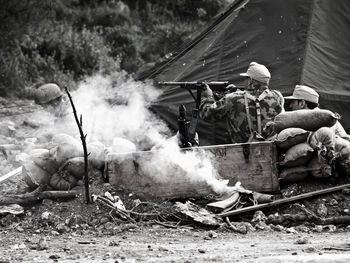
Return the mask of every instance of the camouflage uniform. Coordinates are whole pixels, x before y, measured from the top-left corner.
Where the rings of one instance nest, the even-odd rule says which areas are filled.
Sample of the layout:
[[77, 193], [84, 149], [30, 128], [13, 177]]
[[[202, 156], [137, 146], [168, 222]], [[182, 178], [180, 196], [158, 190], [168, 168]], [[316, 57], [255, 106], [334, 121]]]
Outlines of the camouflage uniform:
[[[224, 97], [216, 102], [212, 96], [202, 97], [200, 108], [200, 114], [201, 118], [206, 119], [213, 117], [217, 120], [226, 117], [227, 124], [227, 128], [233, 143], [240, 143], [247, 142], [251, 135], [246, 111], [245, 94], [246, 93], [247, 102], [249, 109], [249, 113], [251, 121], [252, 131], [258, 131], [256, 103], [256, 99], [259, 101], [261, 114], [261, 126], [263, 130], [266, 125], [266, 123], [273, 120], [275, 116], [283, 110], [284, 99], [281, 93], [277, 91], [264, 88], [263, 90], [255, 95], [247, 91], [238, 91], [228, 94]], [[265, 138], [272, 134], [264, 134], [260, 134]]]

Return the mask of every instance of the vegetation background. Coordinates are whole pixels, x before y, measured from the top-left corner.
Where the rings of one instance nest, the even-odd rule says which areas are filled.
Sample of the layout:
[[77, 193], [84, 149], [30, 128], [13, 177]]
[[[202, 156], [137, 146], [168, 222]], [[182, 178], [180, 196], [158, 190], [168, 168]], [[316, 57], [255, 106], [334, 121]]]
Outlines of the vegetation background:
[[76, 82], [87, 76], [98, 72], [107, 74], [116, 71], [124, 70], [132, 75], [158, 62], [199, 34], [232, 0], [89, 0], [0, 0], [0, 96], [20, 96], [25, 87], [32, 87], [40, 85], [46, 82], [54, 82], [62, 86], [66, 85], [71, 86]]

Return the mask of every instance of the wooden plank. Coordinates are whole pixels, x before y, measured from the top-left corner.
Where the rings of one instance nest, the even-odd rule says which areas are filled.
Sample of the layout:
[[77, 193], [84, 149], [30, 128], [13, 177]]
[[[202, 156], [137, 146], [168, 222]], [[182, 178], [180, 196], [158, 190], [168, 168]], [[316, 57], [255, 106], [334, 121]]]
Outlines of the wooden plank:
[[[160, 179], [156, 169], [148, 169], [145, 164], [151, 163], [157, 152], [146, 151], [123, 154], [109, 154], [107, 157], [107, 167], [106, 172], [112, 185], [131, 191], [138, 193], [150, 194], [158, 197], [173, 198], [204, 197], [203, 196], [214, 193], [210, 186], [204, 181], [195, 181], [187, 176], [180, 168], [175, 165], [167, 170], [169, 174]], [[199, 147], [190, 149], [194, 151], [202, 151], [208, 155], [214, 167], [221, 178], [229, 180], [229, 185], [233, 186], [237, 181], [241, 182], [243, 187], [249, 190], [260, 192], [277, 192], [279, 189], [279, 184], [277, 176], [277, 167], [276, 160], [277, 156], [275, 144], [271, 142], [256, 142], [258, 143], [221, 145]], [[249, 156], [243, 153], [249, 151]], [[164, 171], [159, 171], [159, 173], [164, 173]]]
[[19, 167], [12, 171], [6, 174], [1, 177], [0, 178], [0, 183], [10, 178], [10, 177], [18, 175], [22, 173], [22, 166]]
[[219, 214], [219, 215], [223, 217], [232, 216], [248, 212], [250, 212], [266, 208], [268, 208], [279, 205], [293, 202], [311, 197], [329, 193], [333, 192], [347, 188], [350, 188], [350, 184], [347, 184], [343, 185], [334, 187], [306, 193], [299, 195], [283, 199], [280, 199], [269, 203], [253, 206], [243, 208]]
[[152, 162], [152, 158], [154, 157], [154, 152], [136, 152], [132, 153], [119, 155], [108, 155], [107, 168], [107, 172], [110, 184], [133, 192], [152, 195], [165, 198], [188, 197], [190, 196], [197, 197], [214, 193], [209, 186], [203, 181], [202, 182], [198, 181], [195, 184], [192, 179], [183, 175], [181, 169], [175, 166], [173, 167], [169, 167], [169, 179], [160, 177], [159, 175], [151, 173], [144, 164]]

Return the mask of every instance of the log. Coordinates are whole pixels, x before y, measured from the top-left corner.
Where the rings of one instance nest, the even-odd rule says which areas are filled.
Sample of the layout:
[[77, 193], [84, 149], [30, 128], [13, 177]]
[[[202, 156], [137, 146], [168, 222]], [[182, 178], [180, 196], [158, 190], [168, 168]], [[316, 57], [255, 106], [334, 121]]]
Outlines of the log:
[[219, 214], [219, 215], [223, 217], [232, 216], [249, 212], [260, 210], [266, 208], [271, 208], [271, 207], [283, 204], [290, 203], [300, 200], [324, 194], [333, 192], [344, 189], [350, 187], [350, 184], [344, 184], [346, 185], [342, 185], [329, 188], [311, 192], [287, 198], [277, 200], [270, 203], [263, 204], [252, 206], [247, 207], [240, 209]]
[[60, 198], [67, 199], [74, 198], [78, 195], [78, 191], [42, 191], [42, 187], [38, 187], [37, 189], [32, 192], [28, 193], [15, 195], [7, 196], [0, 196], [0, 205], [7, 205], [12, 204], [27, 205], [36, 203], [44, 199], [56, 199]]

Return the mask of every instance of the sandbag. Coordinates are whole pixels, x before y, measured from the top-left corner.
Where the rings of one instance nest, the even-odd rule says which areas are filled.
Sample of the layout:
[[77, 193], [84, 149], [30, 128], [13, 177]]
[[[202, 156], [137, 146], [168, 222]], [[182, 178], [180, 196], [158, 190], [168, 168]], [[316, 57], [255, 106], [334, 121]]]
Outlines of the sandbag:
[[331, 128], [327, 127], [321, 127], [316, 131], [311, 134], [308, 142], [313, 149], [321, 149], [323, 145], [324, 146], [329, 150], [333, 150], [334, 152], [335, 146], [335, 134], [333, 130]]
[[338, 136], [335, 136], [335, 148], [336, 158], [336, 162], [341, 162], [349, 159], [350, 157], [350, 142]]
[[115, 137], [113, 140], [111, 147], [111, 152], [118, 153], [126, 153], [135, 152], [136, 150], [136, 145], [132, 142], [126, 139], [118, 137]]
[[98, 169], [102, 169], [104, 167], [105, 159], [105, 146], [100, 142], [92, 142], [87, 145], [87, 149], [90, 154], [89, 154], [88, 158], [92, 166]]
[[310, 159], [313, 154], [314, 150], [312, 149], [308, 143], [302, 143], [295, 145], [288, 149], [282, 162], [280, 162], [280, 165], [287, 167], [293, 167], [305, 165]]
[[287, 111], [279, 114], [275, 116], [274, 123], [274, 131], [277, 133], [287, 128], [301, 128], [305, 130], [311, 131], [315, 131], [322, 127], [332, 127], [340, 117], [339, 115], [328, 110], [320, 109], [301, 109], [303, 110], [291, 111]]
[[287, 167], [282, 169], [279, 175], [279, 178], [281, 182], [286, 183], [300, 181], [304, 180], [307, 176], [308, 176], [309, 172], [308, 168], [305, 166], [299, 166], [295, 167]]
[[41, 168], [31, 160], [27, 160], [22, 166], [22, 170], [23, 178], [27, 185], [32, 189], [34, 189], [41, 185], [46, 185], [49, 183], [51, 176], [48, 172]]
[[59, 171], [53, 175], [52, 176], [49, 183], [52, 188], [56, 190], [62, 190], [62, 191], [71, 189], [77, 185], [78, 179], [77, 179], [67, 171]]
[[54, 158], [59, 164], [59, 165], [63, 164], [66, 160], [76, 157], [82, 157], [84, 156], [82, 143], [78, 140], [69, 135], [65, 134], [58, 134], [53, 137], [52, 142], [52, 143], [57, 146], [53, 148], [50, 152], [54, 157]]
[[285, 150], [288, 149], [293, 146], [300, 143], [306, 142], [310, 132], [300, 128], [288, 128], [283, 130], [277, 135], [277, 136], [275, 140], [276, 145], [280, 148]]
[[83, 179], [85, 171], [85, 166], [84, 157], [76, 157], [68, 160], [62, 165], [61, 169], [66, 171], [70, 174], [74, 176], [77, 180]]
[[308, 167], [310, 170], [311, 175], [316, 178], [328, 178], [332, 176], [332, 167], [328, 164], [320, 161], [318, 157], [317, 156], [313, 158], [312, 158], [308, 164]]
[[54, 159], [52, 155], [51, 157], [50, 151], [47, 149], [34, 149], [28, 153], [30, 157], [29, 158], [37, 165], [41, 168], [46, 171], [51, 175], [58, 171], [58, 167], [59, 169], [59, 165]]

